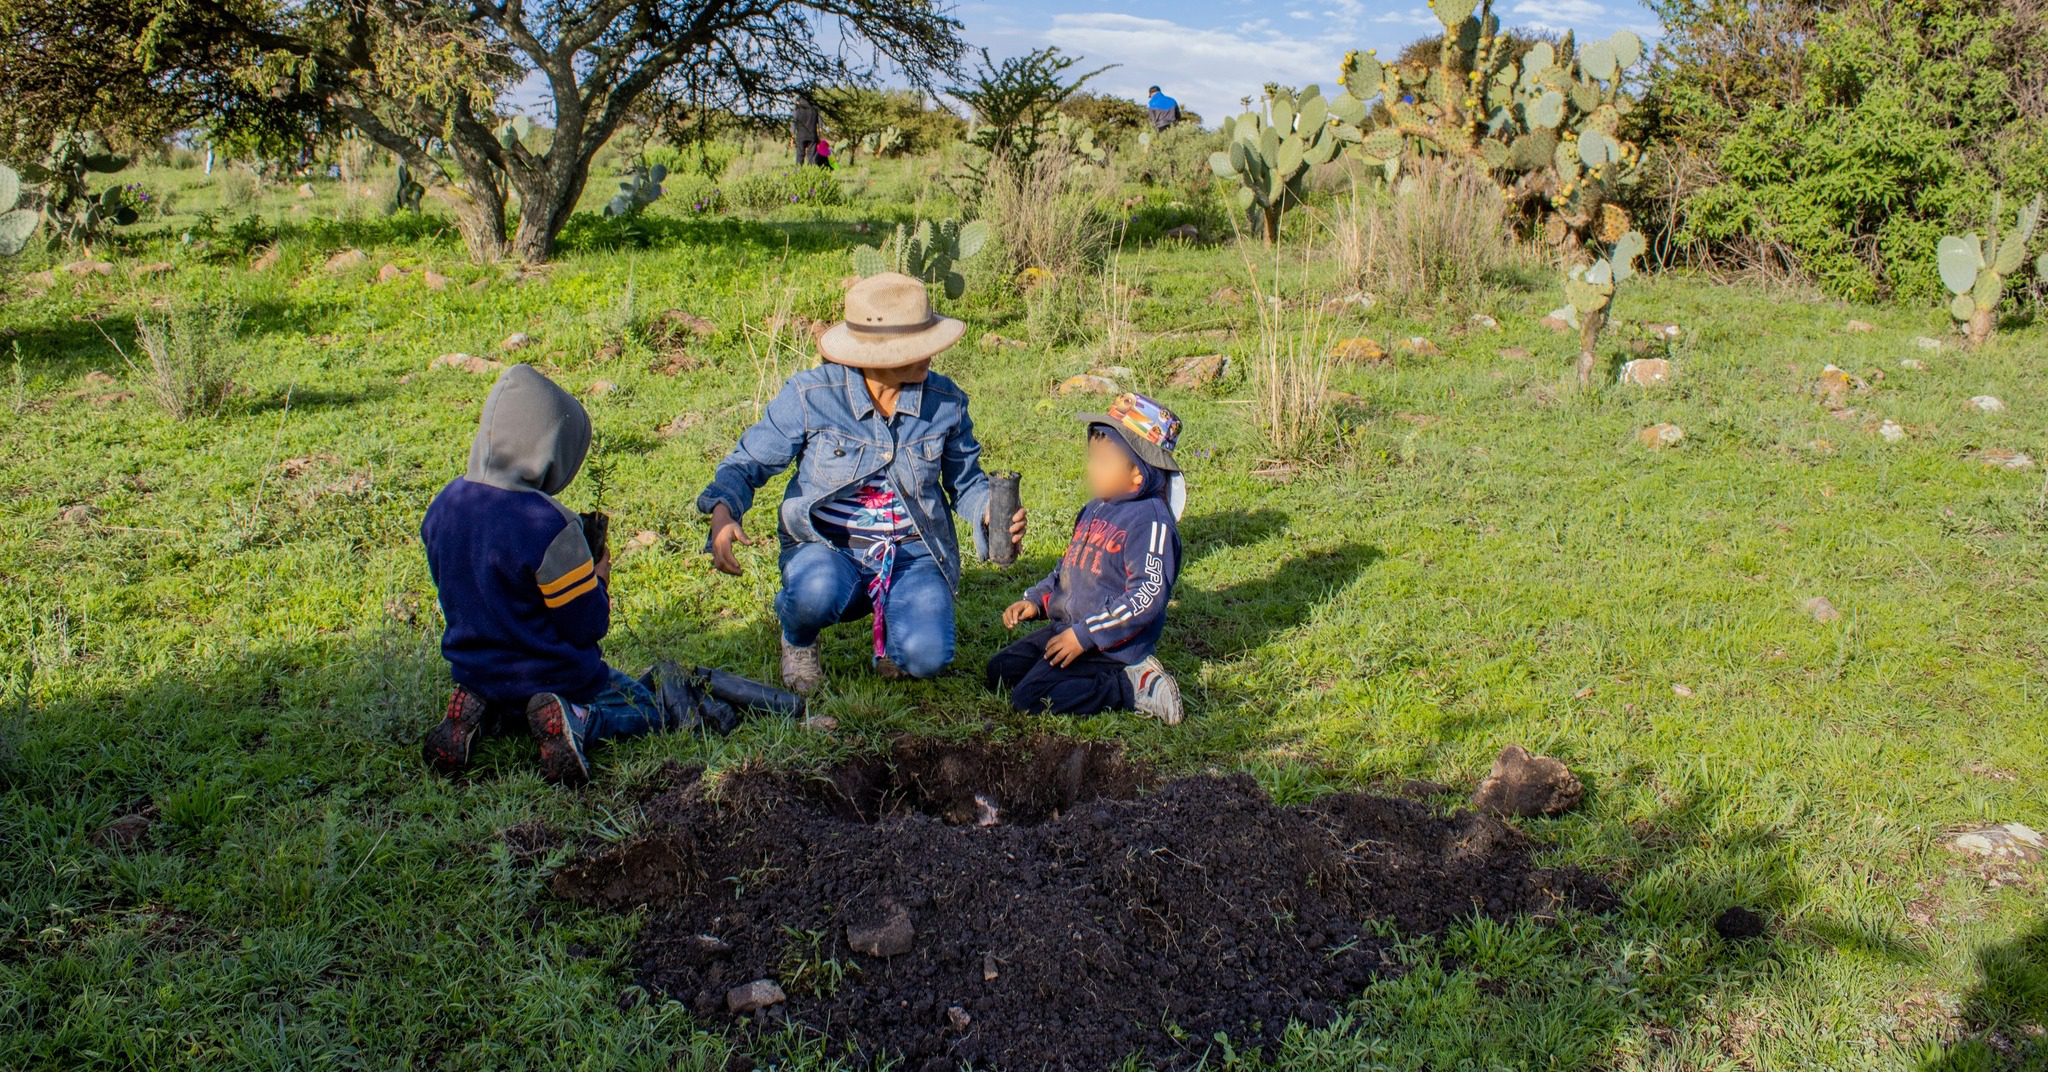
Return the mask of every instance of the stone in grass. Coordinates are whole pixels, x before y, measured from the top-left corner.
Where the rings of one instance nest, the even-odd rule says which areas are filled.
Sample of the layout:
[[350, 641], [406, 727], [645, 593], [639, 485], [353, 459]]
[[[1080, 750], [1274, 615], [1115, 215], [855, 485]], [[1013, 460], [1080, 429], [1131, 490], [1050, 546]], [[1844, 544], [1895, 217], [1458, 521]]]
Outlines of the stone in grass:
[[856, 953], [872, 957], [894, 957], [909, 951], [914, 943], [915, 931], [907, 909], [892, 899], [884, 899], [880, 904], [866, 908], [863, 916], [848, 923], [846, 930], [848, 945]]
[[403, 278], [406, 274], [405, 270], [394, 263], [387, 263], [380, 267], [377, 277], [379, 283], [389, 283]]
[[1563, 306], [1549, 313], [1539, 321], [1540, 325], [1554, 332], [1562, 333], [1578, 330], [1577, 312], [1570, 306]]
[[1473, 328], [1488, 331], [1500, 331], [1499, 321], [1491, 316], [1483, 313], [1474, 313], [1468, 320], [1468, 325]]
[[137, 278], [148, 278], [171, 273], [175, 267], [171, 262], [157, 261], [134, 265], [130, 270], [130, 276]]
[[1558, 815], [1577, 806], [1583, 798], [1584, 786], [1560, 760], [1546, 756], [1533, 755], [1517, 744], [1504, 749], [1472, 797], [1472, 806], [1476, 809], [1506, 816], [1526, 817]]
[[1972, 396], [1967, 402], [1970, 407], [1981, 412], [1988, 413], [2002, 412], [2006, 410], [2006, 404], [1996, 396], [1988, 395]]
[[1802, 610], [1817, 622], [1828, 623], [1842, 619], [1842, 613], [1827, 599], [1821, 596], [1813, 596], [1802, 603]]
[[526, 332], [512, 332], [500, 342], [499, 349], [506, 352], [516, 351], [522, 349], [531, 343], [531, 338]]
[[1659, 449], [1675, 445], [1683, 441], [1685, 434], [1679, 426], [1669, 423], [1660, 423], [1641, 429], [1638, 434], [1638, 439], [1643, 445], [1652, 449]]
[[1668, 360], [1660, 358], [1641, 358], [1628, 361], [1622, 366], [1618, 379], [1619, 384], [1626, 386], [1652, 387], [1668, 383], [1673, 374]]
[[325, 264], [326, 271], [337, 272], [353, 269], [367, 263], [368, 257], [362, 250], [352, 248], [337, 253], [329, 257]]
[[69, 263], [63, 266], [63, 270], [75, 277], [82, 277], [95, 274], [103, 276], [111, 275], [113, 271], [113, 265], [109, 262], [89, 259], [85, 259]]
[[1532, 352], [1525, 348], [1512, 346], [1502, 348], [1497, 351], [1498, 356], [1504, 359], [1518, 361], [1525, 361], [1532, 358]]
[[971, 1016], [962, 1006], [952, 1005], [947, 1008], [946, 1015], [949, 1023], [955, 1031], [965, 1031], [970, 1025], [972, 1020]]
[[1965, 829], [1952, 833], [1946, 842], [1954, 852], [2000, 862], [2035, 862], [2048, 855], [2048, 841], [2038, 832], [2023, 824], [2012, 822]]
[[1942, 350], [1943, 344], [1941, 340], [1925, 336], [1917, 336], [1913, 341], [1915, 346], [1923, 350], [1932, 352]]
[[745, 1015], [783, 1003], [787, 996], [775, 981], [763, 978], [730, 989], [725, 997], [729, 1011], [735, 1014]]
[[431, 269], [422, 270], [421, 277], [423, 282], [430, 290], [441, 291], [445, 289], [449, 281], [447, 277]]
[[267, 247], [249, 263], [249, 271], [254, 272], [263, 272], [276, 265], [281, 258], [281, 247], [274, 244]]
[[1857, 319], [1852, 319], [1846, 323], [1845, 330], [1852, 333], [1868, 333], [1875, 330], [1875, 325], [1869, 322]]
[[1169, 379], [1170, 386], [1187, 389], [1199, 388], [1220, 381], [1227, 373], [1230, 366], [1230, 357], [1221, 353], [1191, 356], [1177, 363]]
[[1824, 366], [1816, 383], [1815, 390], [1823, 404], [1833, 410], [1845, 407], [1850, 392], [1867, 390], [1868, 384], [1831, 363]]
[[1330, 356], [1341, 361], [1361, 363], [1374, 363], [1384, 361], [1388, 356], [1387, 351], [1376, 341], [1367, 337], [1360, 336], [1340, 339], [1331, 347]]
[[1406, 352], [1423, 356], [1434, 356], [1442, 354], [1440, 348], [1429, 339], [1420, 335], [1407, 337], [1399, 341], [1397, 345]]
[[1121, 390], [1115, 382], [1104, 377], [1091, 374], [1080, 374], [1067, 378], [1056, 387], [1057, 394], [1064, 396], [1082, 394], [1115, 395]]
[[435, 367], [452, 368], [474, 374], [482, 374], [503, 368], [502, 362], [460, 352], [452, 352], [439, 356], [433, 363]]
[[1878, 429], [1880, 436], [1888, 442], [1896, 443], [1904, 440], [1907, 436], [1906, 429], [1893, 419], [1885, 419]]
[[2023, 452], [2005, 448], [1989, 448], [1974, 453], [1973, 458], [1985, 465], [2014, 470], [2030, 469], [2034, 463], [2030, 456]]
[[1915, 358], [1904, 358], [1899, 361], [1900, 368], [1912, 371], [1921, 371], [1925, 370], [1926, 366], [1924, 362]]

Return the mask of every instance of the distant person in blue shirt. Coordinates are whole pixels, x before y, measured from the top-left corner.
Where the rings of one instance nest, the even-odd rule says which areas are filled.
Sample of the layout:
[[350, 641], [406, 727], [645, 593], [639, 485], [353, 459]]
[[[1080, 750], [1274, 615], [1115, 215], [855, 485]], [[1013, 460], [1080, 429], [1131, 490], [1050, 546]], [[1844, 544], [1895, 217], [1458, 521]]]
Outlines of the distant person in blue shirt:
[[1180, 107], [1175, 99], [1164, 94], [1159, 86], [1155, 85], [1148, 88], [1149, 98], [1147, 105], [1151, 122], [1155, 130], [1163, 130], [1181, 121], [1182, 117]]

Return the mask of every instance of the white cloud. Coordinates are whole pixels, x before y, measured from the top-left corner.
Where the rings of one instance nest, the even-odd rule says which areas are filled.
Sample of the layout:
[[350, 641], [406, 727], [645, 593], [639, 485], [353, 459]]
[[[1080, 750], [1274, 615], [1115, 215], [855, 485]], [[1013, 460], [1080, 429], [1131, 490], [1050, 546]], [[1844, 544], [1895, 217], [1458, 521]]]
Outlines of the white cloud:
[[1193, 28], [1168, 20], [1105, 12], [1055, 14], [1044, 40], [1067, 51], [1086, 55], [1091, 64], [1116, 63], [1122, 64], [1090, 84], [1104, 92], [1139, 98], [1146, 86], [1156, 83], [1211, 123], [1238, 110], [1241, 97], [1258, 95], [1267, 80], [1293, 85], [1334, 84], [1339, 62], [1348, 45], [1319, 33], [1314, 39], [1297, 38], [1259, 26], [1250, 32]]

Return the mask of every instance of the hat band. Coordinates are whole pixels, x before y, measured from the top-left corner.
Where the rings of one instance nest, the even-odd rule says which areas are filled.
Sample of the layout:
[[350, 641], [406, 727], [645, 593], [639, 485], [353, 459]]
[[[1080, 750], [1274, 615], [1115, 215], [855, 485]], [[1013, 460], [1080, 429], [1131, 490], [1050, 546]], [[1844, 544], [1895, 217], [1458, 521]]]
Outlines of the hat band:
[[916, 333], [930, 328], [938, 319], [935, 315], [929, 314], [925, 320], [915, 324], [869, 325], [857, 324], [849, 320], [845, 322], [850, 332], [861, 335], [898, 335]]

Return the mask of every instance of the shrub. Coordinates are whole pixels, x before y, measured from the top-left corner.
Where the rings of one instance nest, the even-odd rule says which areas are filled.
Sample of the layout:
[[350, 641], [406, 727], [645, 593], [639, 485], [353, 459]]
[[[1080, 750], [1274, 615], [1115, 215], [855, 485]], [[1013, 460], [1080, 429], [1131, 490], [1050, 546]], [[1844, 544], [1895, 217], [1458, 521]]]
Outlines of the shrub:
[[1313, 458], [1329, 445], [1334, 426], [1330, 414], [1331, 335], [1317, 313], [1292, 314], [1270, 302], [1262, 292], [1255, 303], [1259, 312], [1258, 336], [1249, 363], [1258, 423], [1276, 459], [1291, 460]]
[[1484, 179], [1446, 166], [1425, 164], [1415, 168], [1393, 188], [1360, 186], [1331, 216], [1336, 252], [1345, 275], [1360, 287], [1385, 297], [1411, 301], [1435, 302], [1472, 293], [1532, 263], [1535, 257], [1515, 240], [1498, 193]]
[[845, 197], [834, 173], [826, 168], [792, 166], [781, 170], [747, 175], [728, 184], [725, 197], [735, 206], [747, 210], [762, 211], [789, 205], [833, 206], [843, 204]]
[[1864, 300], [1888, 293], [1919, 301], [1940, 296], [1934, 252], [1941, 234], [1977, 225], [1994, 190], [2036, 191], [2048, 186], [2048, 5], [1980, 0], [1819, 6], [1806, 0], [1769, 0], [1751, 5], [1673, 3], [1659, 7], [1668, 27], [1645, 106], [1636, 113], [1644, 136], [1664, 142], [1639, 194], [1642, 218], [1668, 220], [1666, 239], [1678, 257], [1704, 264], [1802, 275], [1835, 296]]
[[217, 413], [234, 387], [234, 378], [244, 366], [245, 356], [237, 336], [244, 316], [241, 308], [225, 301], [207, 301], [162, 313], [139, 315], [136, 319], [136, 342], [145, 359], [141, 362], [124, 353], [124, 359], [158, 405], [172, 417], [180, 419]]
[[1117, 222], [1105, 207], [1113, 188], [1113, 177], [1101, 168], [1077, 167], [1071, 157], [1060, 151], [1044, 151], [1021, 169], [993, 169], [979, 203], [980, 216], [989, 223], [1002, 254], [1002, 266], [1010, 276], [1033, 266], [1060, 278], [1085, 271], [1097, 264], [1115, 237]]

